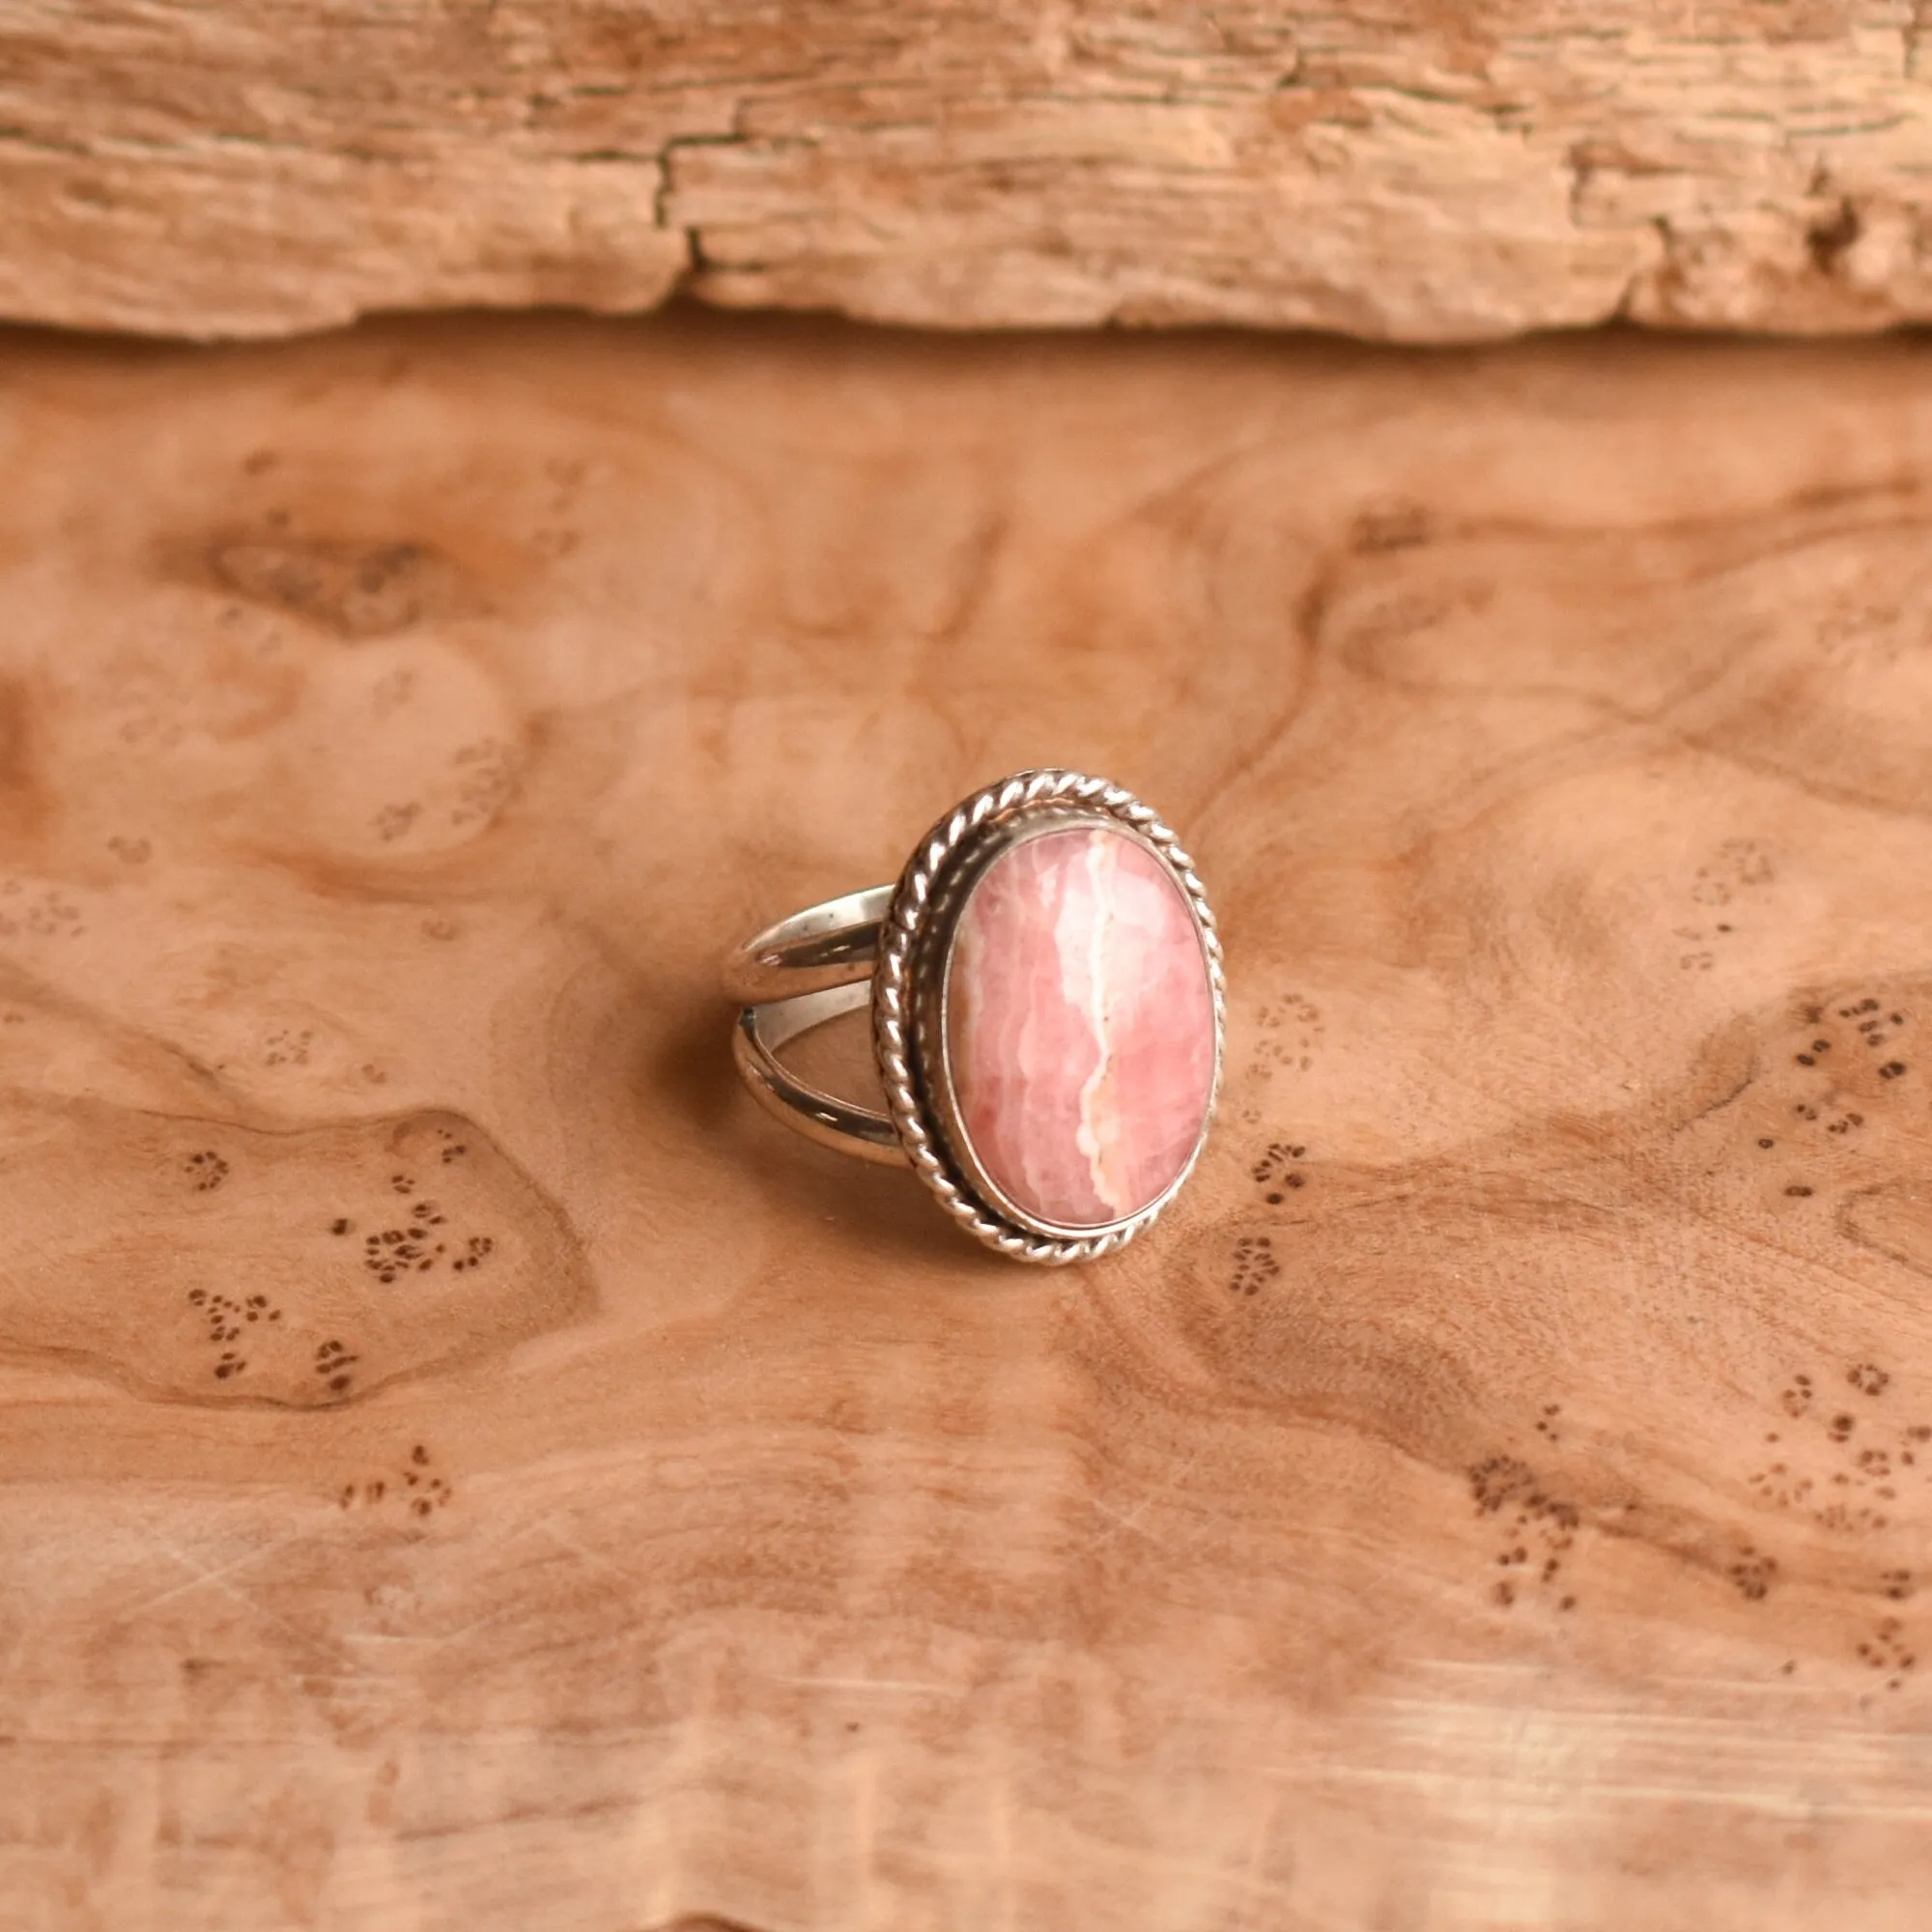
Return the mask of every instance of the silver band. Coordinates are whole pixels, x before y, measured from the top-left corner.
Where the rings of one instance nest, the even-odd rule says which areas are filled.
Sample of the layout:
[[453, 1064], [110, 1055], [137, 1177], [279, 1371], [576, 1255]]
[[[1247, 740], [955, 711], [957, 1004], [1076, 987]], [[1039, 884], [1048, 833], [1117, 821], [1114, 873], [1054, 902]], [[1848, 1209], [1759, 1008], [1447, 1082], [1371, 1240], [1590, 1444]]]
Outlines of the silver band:
[[759, 1102], [785, 1123], [819, 1145], [881, 1164], [905, 1166], [907, 1158], [890, 1115], [835, 1096], [796, 1076], [779, 1060], [780, 1051], [805, 1032], [867, 1006], [881, 931], [894, 888], [883, 886], [852, 893], [800, 911], [763, 930], [727, 956], [721, 975], [726, 994], [743, 1003], [734, 1034], [734, 1058], [742, 1078]]
[[908, 1160], [892, 1118], [885, 1112], [865, 1108], [824, 1092], [794, 1075], [778, 1058], [779, 1050], [807, 1031], [869, 1005], [870, 984], [850, 982], [742, 1008], [733, 1037], [734, 1058], [741, 1075], [756, 1099], [774, 1116], [817, 1144], [884, 1165], [906, 1166]]
[[[797, 912], [761, 931], [726, 956], [721, 975], [726, 996], [746, 1006], [794, 998], [869, 979], [877, 956], [880, 936], [895, 888], [886, 885], [848, 894]], [[815, 1020], [789, 1029], [781, 1037], [792, 1038]]]

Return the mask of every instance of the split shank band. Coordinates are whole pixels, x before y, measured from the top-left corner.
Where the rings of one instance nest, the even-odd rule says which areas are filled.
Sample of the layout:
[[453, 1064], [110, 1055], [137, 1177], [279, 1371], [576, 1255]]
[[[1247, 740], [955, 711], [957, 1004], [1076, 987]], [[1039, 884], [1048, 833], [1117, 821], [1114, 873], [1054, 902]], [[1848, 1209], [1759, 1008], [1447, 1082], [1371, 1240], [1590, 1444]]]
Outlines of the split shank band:
[[816, 1143], [882, 1164], [904, 1166], [908, 1161], [891, 1117], [829, 1094], [799, 1078], [782, 1065], [778, 1053], [807, 1031], [869, 1005], [869, 985], [894, 888], [888, 885], [859, 891], [800, 911], [760, 932], [729, 954], [723, 969], [724, 991], [742, 1006], [732, 1040], [736, 1065], [751, 1093], [776, 1117]]

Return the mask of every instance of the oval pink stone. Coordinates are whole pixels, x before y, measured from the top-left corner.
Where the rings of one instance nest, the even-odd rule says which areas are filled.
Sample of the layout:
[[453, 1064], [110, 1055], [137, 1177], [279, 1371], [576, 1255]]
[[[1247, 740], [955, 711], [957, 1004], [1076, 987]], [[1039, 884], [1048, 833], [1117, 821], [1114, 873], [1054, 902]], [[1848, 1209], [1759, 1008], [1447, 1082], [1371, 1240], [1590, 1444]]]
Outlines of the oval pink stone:
[[1215, 1077], [1216, 1023], [1206, 954], [1184, 893], [1166, 866], [1138, 841], [1105, 825], [1082, 824], [1035, 836], [998, 856], [973, 887], [956, 922], [947, 970], [945, 1006], [948, 1057], [957, 1117], [978, 1166], [1009, 1203], [1036, 1221], [1067, 1229], [1096, 1228], [1128, 1217], [1156, 1201], [1183, 1172], [1204, 1131]]

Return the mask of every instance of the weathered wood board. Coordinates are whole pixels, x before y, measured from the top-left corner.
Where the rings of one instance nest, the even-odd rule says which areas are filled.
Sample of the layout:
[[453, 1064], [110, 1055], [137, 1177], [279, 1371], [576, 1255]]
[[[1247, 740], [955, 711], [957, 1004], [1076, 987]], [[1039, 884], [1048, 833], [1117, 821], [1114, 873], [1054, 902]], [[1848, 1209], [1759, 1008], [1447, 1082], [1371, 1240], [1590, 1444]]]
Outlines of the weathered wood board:
[[1420, 341], [1486, 338], [1621, 317], [1694, 327], [1860, 331], [1932, 315], [1932, 107], [1924, 0], [1488, 1], [1482, 6], [1193, 5], [1190, 0], [759, 6], [578, 0], [342, 0], [305, 9], [202, 0], [67, 7], [19, 1], [0, 13], [0, 315], [76, 326], [202, 335], [287, 333], [380, 309], [546, 303], [645, 309], [680, 286], [722, 303], [809, 307], [940, 327], [1233, 321]]
[[[392, 325], [289, 348], [201, 354], [12, 337], [0, 355], [0, 1918], [11, 1929], [184, 1926], [637, 1932], [709, 1914], [750, 1928], [1321, 1928], [1906, 1932], [1932, 1892], [1932, 895], [1931, 388], [1922, 348], [1737, 350], [1621, 342], [1431, 357], [1234, 340], [977, 344], [689, 318], [666, 324]], [[1223, 910], [1234, 984], [1231, 1081], [1219, 1138], [1173, 1218], [1113, 1264], [1059, 1273], [1005, 1265], [955, 1233], [914, 1181], [795, 1143], [734, 1087], [713, 962], [760, 919], [891, 872], [931, 816], [986, 777], [1039, 760], [1104, 769], [1183, 827]]]

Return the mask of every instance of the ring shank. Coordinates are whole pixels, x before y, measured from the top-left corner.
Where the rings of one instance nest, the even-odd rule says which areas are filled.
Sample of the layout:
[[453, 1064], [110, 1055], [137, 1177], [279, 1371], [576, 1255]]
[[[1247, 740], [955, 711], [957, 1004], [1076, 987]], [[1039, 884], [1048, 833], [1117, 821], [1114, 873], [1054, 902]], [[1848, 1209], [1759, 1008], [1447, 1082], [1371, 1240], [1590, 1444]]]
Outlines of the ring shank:
[[806, 909], [763, 930], [728, 955], [722, 972], [725, 991], [742, 1004], [732, 1040], [735, 1065], [752, 1094], [775, 1117], [815, 1143], [878, 1164], [905, 1166], [906, 1156], [891, 1116], [831, 1094], [793, 1074], [779, 1058], [781, 1050], [803, 1034], [867, 1006], [879, 940], [894, 890], [889, 885], [856, 893]]
[[876, 959], [880, 936], [895, 888], [886, 885], [849, 894], [805, 909], [764, 929], [727, 955], [721, 974], [724, 992], [746, 1007], [792, 998], [869, 979]]

